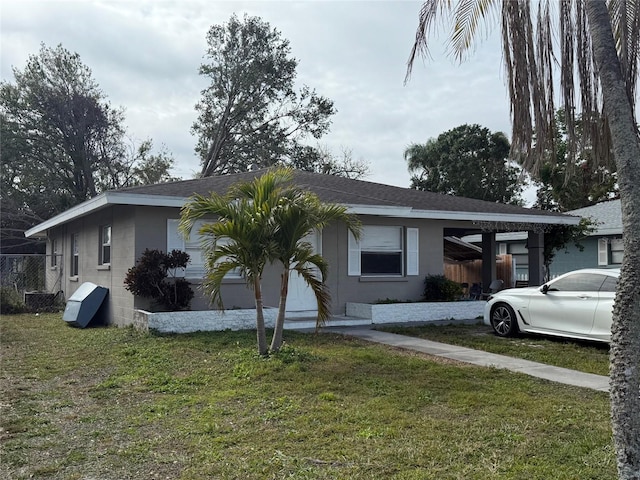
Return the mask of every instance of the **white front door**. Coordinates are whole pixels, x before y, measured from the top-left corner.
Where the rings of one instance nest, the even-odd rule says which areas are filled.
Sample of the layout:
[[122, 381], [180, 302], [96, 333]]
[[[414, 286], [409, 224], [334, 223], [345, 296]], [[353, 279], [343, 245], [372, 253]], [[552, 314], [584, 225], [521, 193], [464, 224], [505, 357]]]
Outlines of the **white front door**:
[[[304, 280], [296, 271], [291, 270], [289, 280], [289, 286], [286, 311], [291, 312], [310, 311], [317, 312], [317, 302], [313, 291]], [[315, 231], [306, 236], [304, 240], [310, 243], [313, 247], [316, 253], [321, 253], [321, 233]]]

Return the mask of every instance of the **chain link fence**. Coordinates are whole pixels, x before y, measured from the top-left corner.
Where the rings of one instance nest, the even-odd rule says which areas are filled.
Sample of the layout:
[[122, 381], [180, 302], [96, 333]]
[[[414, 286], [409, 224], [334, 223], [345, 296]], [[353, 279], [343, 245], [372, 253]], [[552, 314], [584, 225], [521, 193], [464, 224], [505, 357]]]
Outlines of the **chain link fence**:
[[58, 310], [62, 308], [64, 300], [62, 289], [62, 255], [26, 254], [1, 254], [0, 260], [1, 314], [48, 311]]

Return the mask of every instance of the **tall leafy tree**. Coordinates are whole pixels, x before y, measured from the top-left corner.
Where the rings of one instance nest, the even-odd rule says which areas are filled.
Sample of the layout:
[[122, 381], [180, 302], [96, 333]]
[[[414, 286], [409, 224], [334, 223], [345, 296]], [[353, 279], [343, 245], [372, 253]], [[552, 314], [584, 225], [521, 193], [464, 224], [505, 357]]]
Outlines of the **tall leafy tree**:
[[[547, 210], [568, 211], [592, 205], [611, 198], [617, 195], [617, 177], [612, 157], [607, 163], [598, 162], [587, 147], [579, 149], [575, 160], [577, 164], [573, 167], [566, 164], [570, 160], [567, 154], [567, 135], [563, 109], [559, 109], [556, 113], [554, 126], [556, 151], [548, 154], [556, 157], [543, 162], [535, 172], [530, 172], [538, 185], [537, 196], [535, 207]], [[575, 127], [578, 133], [582, 130], [579, 120]], [[573, 171], [571, 175], [566, 175], [568, 170]]]
[[[50, 48], [43, 44], [38, 54], [30, 55], [23, 70], [12, 68], [15, 82], [3, 81], [0, 85], [0, 112], [1, 118], [0, 153], [3, 167], [0, 192], [2, 203], [2, 235], [3, 251], [8, 246], [25, 248], [24, 230], [68, 208], [96, 195], [106, 188], [125, 186], [146, 180], [145, 173], [153, 173], [153, 179], [166, 178], [173, 161], [169, 155], [154, 156], [150, 152], [151, 143], [143, 143], [134, 155], [129, 152], [125, 141], [124, 116], [122, 109], [112, 107], [92, 76], [91, 70], [83, 64], [78, 54], [70, 52], [61, 46]], [[139, 170], [136, 175], [124, 175], [133, 168]]]
[[404, 155], [410, 172], [416, 173], [411, 178], [411, 188], [489, 201], [514, 204], [521, 204], [522, 185], [518, 181], [518, 169], [508, 161], [510, 146], [509, 141], [501, 131], [493, 133], [488, 129], [476, 124], [472, 125], [465, 124], [440, 134], [436, 139], [431, 139], [425, 144], [413, 144], [407, 148]]
[[329, 175], [333, 175], [353, 179], [361, 179], [367, 176], [370, 172], [369, 164], [363, 159], [354, 159], [351, 149], [343, 146], [339, 154], [333, 152], [326, 146], [318, 145], [316, 148], [308, 146], [302, 146], [294, 157], [291, 166], [300, 170], [307, 171]]
[[163, 145], [158, 151], [154, 151], [153, 140], [148, 139], [141, 142], [137, 147], [130, 141], [126, 148], [126, 153], [120, 161], [107, 162], [99, 168], [98, 186], [101, 191], [141, 185], [147, 185], [181, 180], [171, 175], [170, 171], [174, 164], [173, 155]]
[[[512, 149], [520, 157], [526, 169], [536, 171], [549, 157], [546, 152], [555, 150], [553, 122], [555, 109], [553, 96], [555, 60], [559, 60], [560, 86], [567, 130], [569, 176], [580, 146], [588, 146], [597, 160], [613, 157], [616, 166], [622, 211], [624, 257], [614, 303], [611, 345], [610, 391], [612, 424], [619, 477], [623, 480], [640, 478], [640, 350], [640, 296], [637, 291], [640, 280], [640, 138], [634, 115], [640, 51], [640, 2], [628, 0], [559, 1], [559, 15], [553, 15], [549, 2], [540, 3], [534, 12], [530, 2], [524, 0], [462, 1], [457, 2], [430, 0], [423, 3], [414, 45], [409, 60], [408, 76], [416, 55], [427, 52], [429, 34], [439, 16], [448, 15], [453, 24], [450, 38], [452, 50], [459, 60], [468, 51], [483, 20], [496, 20], [489, 13], [498, 9], [502, 27], [503, 53], [510, 96], [513, 128]], [[554, 51], [552, 32], [559, 32], [559, 53]], [[582, 137], [579, 142], [576, 126], [578, 113], [582, 124]], [[553, 31], [552, 24], [557, 21], [560, 27]]]
[[272, 166], [278, 163], [293, 163], [297, 154], [303, 153], [303, 139], [319, 138], [328, 131], [331, 115], [335, 113], [332, 101], [317, 94], [305, 85], [298, 92], [294, 88], [298, 60], [292, 58], [288, 40], [282, 38], [280, 32], [258, 17], [244, 16], [242, 21], [234, 14], [227, 23], [212, 26], [207, 35], [207, 63], [200, 66], [200, 74], [210, 78], [211, 84], [202, 91], [202, 97], [196, 106], [199, 115], [191, 130], [198, 136], [196, 150], [202, 162], [201, 176], [207, 176], [245, 171], [251, 168]]

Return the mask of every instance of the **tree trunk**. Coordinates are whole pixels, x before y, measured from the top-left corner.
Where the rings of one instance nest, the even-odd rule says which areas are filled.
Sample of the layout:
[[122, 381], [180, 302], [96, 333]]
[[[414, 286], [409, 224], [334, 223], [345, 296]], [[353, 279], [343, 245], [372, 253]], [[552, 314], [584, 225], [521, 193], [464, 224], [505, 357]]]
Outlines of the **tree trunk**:
[[254, 281], [254, 288], [256, 311], [256, 321], [257, 337], [258, 351], [261, 356], [266, 356], [268, 353], [265, 325], [263, 307], [263, 303], [260, 279], [258, 276]]
[[617, 458], [618, 475], [621, 480], [640, 480], [640, 291], [638, 287], [640, 280], [640, 141], [634, 120], [631, 102], [627, 94], [617, 53], [606, 3], [601, 0], [586, 1], [586, 6], [596, 65], [602, 88], [605, 112], [612, 135], [613, 150], [617, 168], [622, 211], [624, 256], [614, 305], [611, 346], [610, 385], [611, 411], [613, 435]]
[[288, 293], [288, 288], [290, 272], [290, 267], [286, 264], [282, 272], [281, 287], [278, 313], [273, 336], [271, 346], [271, 351], [274, 352], [279, 350], [282, 344], [284, 323], [285, 319], [286, 305]]
[[228, 123], [232, 105], [236, 98], [233, 96], [228, 100], [217, 131], [214, 136], [210, 147], [204, 160], [201, 175], [203, 177], [213, 176], [219, 164], [219, 159], [222, 148], [227, 139], [229, 132]]

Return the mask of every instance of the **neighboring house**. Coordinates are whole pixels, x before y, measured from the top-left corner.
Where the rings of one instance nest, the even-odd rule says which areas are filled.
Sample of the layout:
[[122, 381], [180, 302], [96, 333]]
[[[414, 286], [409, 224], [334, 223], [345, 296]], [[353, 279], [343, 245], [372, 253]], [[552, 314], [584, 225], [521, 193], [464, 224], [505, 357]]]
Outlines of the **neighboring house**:
[[595, 205], [574, 210], [566, 213], [573, 215], [591, 219], [596, 228], [594, 232], [579, 242], [583, 248], [582, 252], [572, 243], [566, 246], [566, 248], [557, 252], [552, 262], [550, 269], [551, 276], [556, 276], [580, 268], [597, 268], [620, 267], [623, 258], [621, 204], [619, 199], [606, 201]]
[[[619, 198], [590, 206], [566, 212], [569, 215], [591, 219], [596, 228], [594, 232], [579, 241], [582, 250], [570, 242], [564, 249], [557, 251], [550, 267], [549, 277], [553, 278], [570, 271], [582, 268], [598, 268], [619, 267], [622, 262], [623, 252], [622, 235], [621, 205]], [[527, 232], [496, 233], [496, 254], [510, 254], [515, 268], [516, 279], [527, 280], [529, 273], [527, 239]], [[480, 243], [481, 239], [479, 235], [474, 235], [463, 238], [468, 242], [474, 244]]]
[[[386, 298], [419, 300], [422, 294], [425, 275], [444, 273], [445, 238], [482, 232], [483, 284], [488, 285], [495, 276], [495, 232], [529, 229], [529, 244], [539, 247], [530, 249], [531, 278], [541, 278], [541, 237], [535, 232], [550, 224], [578, 224], [579, 218], [560, 214], [409, 189], [327, 175], [295, 171], [295, 183], [319, 195], [322, 201], [344, 205], [363, 222], [362, 237], [357, 242], [343, 224], [333, 224], [309, 238], [329, 263], [327, 283], [332, 296], [332, 311], [336, 314], [344, 313], [346, 302], [372, 302]], [[36, 226], [25, 233], [29, 237], [47, 237], [47, 252], [63, 252], [60, 261], [50, 267], [59, 271], [63, 279], [63, 290], [67, 299], [83, 282], [91, 282], [109, 288], [109, 317], [112, 324], [125, 325], [132, 323], [134, 308], [148, 308], [147, 300], [133, 297], [124, 287], [123, 278], [146, 248], [166, 251], [176, 248], [189, 252], [191, 261], [184, 274], [197, 292], [191, 309], [207, 310], [211, 307], [198, 289], [205, 268], [197, 235], [186, 241], [177, 232], [180, 209], [192, 194], [224, 193], [233, 183], [249, 181], [264, 171], [243, 173], [129, 188], [106, 192]], [[230, 274], [224, 282], [222, 296], [226, 308], [254, 308], [253, 294], [239, 275]], [[288, 307], [290, 311], [316, 310], [315, 297], [295, 273], [289, 288]], [[266, 306], [278, 307], [280, 266], [268, 266], [263, 275], [263, 293]]]

